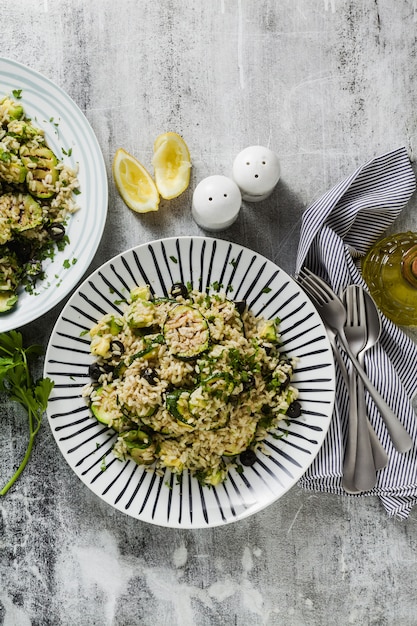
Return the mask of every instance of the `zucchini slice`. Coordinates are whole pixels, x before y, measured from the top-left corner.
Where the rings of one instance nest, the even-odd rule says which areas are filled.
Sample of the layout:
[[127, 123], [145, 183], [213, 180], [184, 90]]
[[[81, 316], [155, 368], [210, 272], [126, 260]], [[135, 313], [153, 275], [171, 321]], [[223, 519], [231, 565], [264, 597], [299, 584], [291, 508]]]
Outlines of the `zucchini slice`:
[[196, 419], [189, 409], [189, 402], [190, 394], [189, 390], [177, 389], [168, 393], [167, 392], [165, 403], [166, 403], [166, 407], [170, 414], [180, 423], [187, 426], [189, 429], [194, 428]]
[[157, 404], [153, 405], [149, 404], [143, 404], [140, 408], [133, 413], [131, 409], [126, 406], [122, 406], [121, 410], [124, 416], [133, 420], [134, 421], [141, 420], [144, 418], [148, 418], [152, 416], [157, 410], [158, 406]]
[[189, 397], [188, 406], [190, 414], [196, 419], [201, 420], [201, 428], [204, 430], [216, 430], [227, 425], [230, 418], [230, 409], [221, 398], [219, 402], [214, 402], [215, 396], [210, 394], [203, 385], [198, 385], [191, 393]]
[[13, 227], [16, 232], [23, 232], [37, 227], [43, 223], [43, 212], [41, 207], [35, 199], [31, 195], [27, 194], [22, 198], [22, 206], [18, 223]]
[[54, 187], [59, 177], [59, 173], [57, 168], [58, 160], [54, 153], [49, 148], [42, 146], [31, 149], [25, 145], [20, 148], [20, 157], [24, 166], [26, 166], [31, 173], [31, 180], [27, 182], [31, 194], [38, 198], [50, 198], [56, 194]]
[[124, 418], [121, 408], [118, 403], [117, 398], [117, 394], [114, 385], [108, 385], [107, 388], [100, 387], [95, 391], [98, 397], [91, 405], [91, 409], [94, 415], [99, 422], [111, 427], [115, 420], [119, 420]]
[[133, 420], [127, 412], [123, 411], [123, 407], [120, 406], [118, 400], [115, 385], [108, 385], [106, 389], [102, 387], [98, 388], [96, 393], [98, 394], [99, 398], [91, 406], [92, 413], [99, 422], [108, 426], [117, 432], [120, 433], [130, 430], [133, 428], [137, 427], [137, 423]]
[[160, 345], [164, 343], [164, 339], [162, 335], [159, 334], [151, 338], [145, 342], [145, 348], [129, 357], [129, 364], [130, 366], [135, 360], [145, 358], [150, 359], [156, 356]]
[[153, 463], [155, 459], [156, 446], [150, 433], [144, 431], [140, 429], [125, 432], [120, 435], [120, 439], [122, 440], [127, 452], [127, 456], [133, 460], [136, 463], [140, 465], [149, 465]]
[[16, 184], [20, 184], [24, 182], [27, 174], [27, 170], [20, 159], [14, 154], [6, 151], [0, 148], [0, 180], [1, 180], [7, 183]]
[[210, 339], [209, 325], [206, 319], [200, 311], [192, 306], [179, 304], [173, 307], [168, 314], [163, 327], [163, 332], [166, 343], [172, 355], [181, 360], [190, 360], [198, 358], [201, 354], [208, 350]]

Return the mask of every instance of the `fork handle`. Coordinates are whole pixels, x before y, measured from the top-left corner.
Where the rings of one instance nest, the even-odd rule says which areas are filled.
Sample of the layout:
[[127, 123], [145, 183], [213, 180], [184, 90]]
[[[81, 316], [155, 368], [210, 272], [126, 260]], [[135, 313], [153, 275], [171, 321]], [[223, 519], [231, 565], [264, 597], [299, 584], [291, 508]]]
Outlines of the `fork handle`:
[[358, 436], [357, 451], [354, 482], [356, 487], [362, 491], [370, 491], [375, 485], [377, 480], [375, 462], [372, 448], [370, 427], [366, 413], [365, 397], [364, 386], [362, 381], [355, 372], [354, 378], [357, 383]]
[[[369, 433], [369, 437], [375, 469], [377, 471], [384, 468], [388, 462], [388, 456], [366, 414], [366, 410], [365, 391], [363, 382], [357, 375], [358, 389], [358, 413], [364, 414]], [[358, 361], [365, 372], [365, 361], [364, 350], [358, 354]]]
[[357, 392], [355, 371], [351, 371], [349, 378], [349, 383], [348, 387], [349, 393], [349, 411], [346, 436], [346, 442], [345, 453], [343, 463], [343, 475], [342, 484], [345, 491], [352, 494], [361, 492], [355, 485], [355, 472], [357, 456], [358, 436], [358, 413]]
[[394, 446], [400, 453], [404, 453], [411, 449], [413, 442], [410, 436], [395, 414], [371, 382], [352, 351], [346, 339], [345, 335], [341, 331], [340, 336], [343, 345], [353, 365], [375, 403], [385, 423]]

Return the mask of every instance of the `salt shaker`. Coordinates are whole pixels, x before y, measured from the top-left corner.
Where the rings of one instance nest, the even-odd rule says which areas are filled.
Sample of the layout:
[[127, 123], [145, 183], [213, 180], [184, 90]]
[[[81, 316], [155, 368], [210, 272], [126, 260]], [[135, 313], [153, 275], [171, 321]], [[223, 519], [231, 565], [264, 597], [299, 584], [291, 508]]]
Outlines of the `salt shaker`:
[[280, 177], [280, 164], [277, 156], [271, 149], [258, 145], [248, 147], [240, 152], [234, 160], [232, 174], [234, 180], [240, 189], [244, 200], [251, 202], [258, 202], [268, 197], [274, 189]]
[[235, 222], [239, 214], [241, 203], [241, 193], [236, 183], [230, 178], [220, 175], [213, 175], [202, 180], [196, 187], [193, 194], [192, 207], [192, 215], [197, 224], [206, 230], [213, 231], [219, 231], [227, 228]]

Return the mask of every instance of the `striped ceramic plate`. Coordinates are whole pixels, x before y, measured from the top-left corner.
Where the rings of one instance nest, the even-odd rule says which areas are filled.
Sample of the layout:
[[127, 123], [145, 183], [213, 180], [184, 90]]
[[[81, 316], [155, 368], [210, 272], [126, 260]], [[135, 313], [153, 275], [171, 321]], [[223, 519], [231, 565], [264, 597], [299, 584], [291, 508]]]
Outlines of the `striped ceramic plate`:
[[[52, 333], [47, 352], [44, 375], [54, 379], [55, 385], [48, 407], [49, 423], [61, 452], [78, 477], [98, 496], [117, 509], [138, 519], [163, 526], [190, 528], [210, 527], [239, 520], [259, 511], [279, 498], [293, 486], [312, 462], [324, 440], [332, 413], [335, 389], [334, 367], [331, 349], [319, 315], [302, 290], [285, 272], [267, 259], [248, 249], [229, 242], [203, 237], [181, 237], [155, 241], [127, 251], [112, 259], [95, 272], [78, 288], [65, 307]], [[167, 297], [172, 283], [189, 283], [201, 291], [210, 291], [212, 286], [219, 284], [237, 299], [246, 301], [255, 314], [268, 318], [280, 317], [282, 338], [286, 352], [298, 359], [293, 383], [298, 387], [302, 413], [300, 417], [290, 421], [287, 436], [280, 438], [280, 432], [272, 433], [266, 441], [266, 454], [258, 453], [256, 463], [241, 474], [232, 470], [224, 484], [211, 488], [201, 487], [198, 481], [186, 473], [179, 479], [168, 470], [162, 475], [145, 470], [131, 461], [122, 463], [113, 457], [111, 450], [116, 435], [94, 419], [82, 396], [82, 387], [89, 382], [88, 367], [92, 360], [89, 351], [89, 339], [84, 333], [106, 313], [113, 312], [120, 313], [120, 303], [134, 285], [150, 284], [156, 294]]]
[[0, 332], [20, 327], [40, 317], [56, 305], [74, 288], [86, 271], [96, 251], [102, 236], [107, 212], [108, 191], [106, 169], [100, 148], [91, 126], [79, 108], [69, 96], [50, 80], [31, 69], [13, 60], [0, 58], [0, 98], [17, 90], [21, 90], [21, 103], [27, 116], [36, 121], [37, 126], [44, 130], [48, 144], [60, 159], [74, 169], [78, 164], [79, 171], [80, 193], [76, 200], [81, 209], [70, 217], [66, 231], [70, 241], [63, 251], [57, 252], [53, 260], [44, 261], [45, 279], [37, 284], [36, 293], [30, 294], [22, 290], [17, 306], [10, 313], [0, 316]]

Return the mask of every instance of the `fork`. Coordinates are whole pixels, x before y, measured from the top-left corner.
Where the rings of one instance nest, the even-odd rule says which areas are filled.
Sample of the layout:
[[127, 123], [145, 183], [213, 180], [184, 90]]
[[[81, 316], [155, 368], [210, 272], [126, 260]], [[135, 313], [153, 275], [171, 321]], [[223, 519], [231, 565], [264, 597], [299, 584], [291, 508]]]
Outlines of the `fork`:
[[[376, 472], [371, 444], [370, 432], [366, 415], [360, 408], [364, 405], [358, 401], [358, 390], [356, 372], [351, 370], [349, 381], [349, 398], [350, 404], [347, 442], [344, 461], [343, 474], [343, 488], [349, 493], [356, 493], [370, 490], [376, 485]], [[343, 297], [347, 314], [346, 323], [344, 330], [347, 341], [356, 358], [366, 345], [367, 337], [365, 301], [362, 289], [356, 285], [349, 285], [344, 292]]]
[[[366, 419], [372, 449], [372, 453], [376, 470], [384, 469], [388, 462], [388, 457], [385, 450], [380, 441], [372, 425], [367, 416]], [[339, 347], [336, 341], [337, 333], [326, 324], [326, 332], [336, 360], [339, 366], [345, 386], [349, 391], [349, 380], [350, 378], [347, 369], [340, 352]], [[363, 383], [357, 388], [358, 400], [358, 406], [354, 407], [350, 399], [350, 410], [354, 411], [359, 410], [360, 404], [360, 393], [364, 393]], [[364, 364], [361, 360], [362, 351], [358, 358], [358, 360], [363, 368]]]
[[341, 300], [324, 281], [305, 267], [299, 274], [299, 283], [308, 293], [314, 302], [318, 311], [326, 325], [330, 326], [337, 333], [346, 352], [377, 407], [385, 423], [394, 447], [401, 453], [407, 452], [412, 446], [413, 442], [410, 436], [395, 414], [385, 401], [369, 379], [350, 348], [345, 335], [344, 328], [346, 321], [346, 310]]

